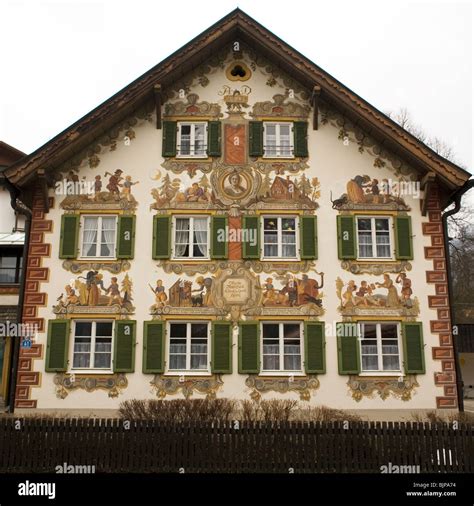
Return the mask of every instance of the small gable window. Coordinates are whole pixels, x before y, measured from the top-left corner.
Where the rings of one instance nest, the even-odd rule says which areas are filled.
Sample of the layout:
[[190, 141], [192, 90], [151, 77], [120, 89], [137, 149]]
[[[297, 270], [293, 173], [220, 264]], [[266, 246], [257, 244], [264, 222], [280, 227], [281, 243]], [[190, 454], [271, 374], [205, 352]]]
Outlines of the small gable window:
[[188, 157], [203, 158], [207, 157], [207, 123], [205, 122], [190, 123], [186, 122], [178, 122], [178, 129], [177, 157]]
[[293, 123], [289, 122], [264, 122], [264, 157], [275, 158], [294, 158], [293, 128]]

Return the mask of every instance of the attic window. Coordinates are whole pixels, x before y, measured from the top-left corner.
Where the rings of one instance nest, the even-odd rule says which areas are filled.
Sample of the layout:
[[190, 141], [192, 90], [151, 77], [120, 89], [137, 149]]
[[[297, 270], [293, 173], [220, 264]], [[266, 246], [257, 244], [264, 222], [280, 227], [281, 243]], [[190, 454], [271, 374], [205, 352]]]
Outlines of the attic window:
[[251, 76], [251, 71], [248, 67], [244, 62], [235, 62], [227, 68], [226, 72], [226, 76], [228, 80], [235, 81], [247, 81]]
[[242, 78], [246, 76], [246, 72], [245, 69], [243, 69], [241, 65], [235, 65], [233, 69], [231, 71], [231, 75], [235, 77], [239, 77]]

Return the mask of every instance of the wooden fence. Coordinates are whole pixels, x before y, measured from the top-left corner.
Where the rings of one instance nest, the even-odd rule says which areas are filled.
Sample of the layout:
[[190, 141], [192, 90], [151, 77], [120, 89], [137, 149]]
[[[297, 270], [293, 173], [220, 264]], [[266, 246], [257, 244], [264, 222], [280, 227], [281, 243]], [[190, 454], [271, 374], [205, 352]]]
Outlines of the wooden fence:
[[413, 423], [331, 422], [246, 423], [232, 422], [213, 425], [200, 423], [166, 425], [148, 421], [131, 421], [128, 426], [122, 419], [26, 419], [4, 418], [0, 420], [0, 472], [55, 472], [56, 466], [95, 466], [95, 472], [184, 473], [290, 473], [380, 472], [383, 466], [387, 466], [390, 472], [396, 472], [396, 466], [419, 466], [419, 468], [397, 468], [403, 472], [474, 472], [474, 430], [471, 425], [461, 424], [456, 429], [446, 424]]

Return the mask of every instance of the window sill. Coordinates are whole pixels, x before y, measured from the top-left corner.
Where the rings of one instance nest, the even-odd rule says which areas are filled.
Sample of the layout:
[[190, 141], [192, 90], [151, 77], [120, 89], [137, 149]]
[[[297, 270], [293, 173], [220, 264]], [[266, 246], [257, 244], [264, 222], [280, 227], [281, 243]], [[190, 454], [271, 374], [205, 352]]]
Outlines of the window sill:
[[193, 159], [206, 160], [210, 158], [209, 156], [205, 155], [176, 155], [175, 159], [176, 158], [178, 160], [188, 160]]
[[400, 377], [405, 375], [401, 371], [399, 372], [391, 372], [379, 371], [375, 371], [373, 372], [361, 372], [357, 375], [363, 377], [379, 377], [383, 376], [390, 377]]
[[281, 257], [261, 257], [260, 260], [262, 261], [281, 262], [297, 262], [302, 260], [300, 258], [288, 257], [289, 258]]
[[189, 257], [183, 258], [175, 257], [171, 257], [170, 260], [185, 263], [190, 263], [199, 262], [210, 261], [211, 259], [210, 257], [200, 258], [187, 258]]
[[72, 370], [68, 370], [66, 374], [75, 375], [110, 375], [114, 374], [114, 371], [110, 370], [106, 370], [86, 369], [70, 369]]
[[114, 257], [79, 257], [78, 256], [77, 261], [82, 261], [86, 262], [87, 261], [97, 261], [108, 262], [106, 261], [114, 262], [118, 260], [121, 260]]
[[169, 371], [165, 373], [164, 372], [163, 376], [170, 377], [176, 377], [189, 376], [189, 377], [193, 376], [208, 377], [212, 376], [212, 373], [208, 371]]
[[262, 159], [266, 161], [281, 160], [294, 160], [297, 158], [294, 156], [269, 156], [263, 155]]
[[392, 262], [396, 260], [394, 257], [385, 257], [381, 258], [375, 257], [365, 257], [363, 258], [356, 258], [355, 261], [360, 262], [381, 262], [379, 263], [386, 262]]
[[263, 377], [303, 377], [307, 376], [307, 374], [301, 371], [290, 372], [286, 371], [265, 371], [259, 373], [258, 376]]

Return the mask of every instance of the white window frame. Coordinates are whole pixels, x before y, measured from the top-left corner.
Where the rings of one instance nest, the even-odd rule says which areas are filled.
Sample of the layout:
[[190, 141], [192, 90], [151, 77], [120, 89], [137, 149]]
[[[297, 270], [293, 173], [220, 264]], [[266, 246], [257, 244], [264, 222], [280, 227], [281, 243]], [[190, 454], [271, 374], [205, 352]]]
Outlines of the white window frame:
[[[306, 376], [305, 370], [304, 339], [304, 333], [303, 322], [299, 321], [276, 321], [260, 321], [260, 375], [265, 376]], [[295, 324], [299, 325], [300, 331], [300, 360], [301, 368], [298, 370], [286, 370], [282, 369], [284, 362], [284, 340], [283, 325], [286, 324]], [[263, 326], [267, 324], [279, 324], [279, 346], [280, 368], [279, 370], [263, 370], [263, 343], [264, 339], [263, 334]]]
[[[113, 374], [113, 369], [115, 337], [115, 319], [72, 319], [72, 347], [70, 345], [68, 373], [73, 374]], [[74, 358], [74, 347], [76, 336], [76, 322], [85, 323], [92, 322], [91, 350], [90, 353], [91, 362], [92, 364], [95, 356], [96, 323], [112, 323], [111, 346], [111, 355], [110, 368], [96, 368], [92, 367], [88, 368], [73, 368]], [[86, 336], [78, 336], [82, 338]]]
[[[261, 225], [260, 223], [261, 255], [261, 260], [276, 261], [280, 260], [285, 261], [296, 261], [300, 260], [300, 244], [299, 215], [284, 215], [280, 214], [270, 215], [265, 214], [260, 216]], [[283, 257], [282, 254], [283, 249], [281, 221], [286, 218], [295, 219], [295, 251], [296, 255], [293, 257]], [[264, 219], [278, 219], [277, 244], [278, 252], [278, 256], [265, 256], [265, 237]]]
[[[295, 158], [294, 151], [294, 127], [293, 122], [285, 122], [263, 121], [263, 158], [276, 158], [293, 159]], [[289, 125], [289, 145], [290, 155], [285, 155], [279, 153], [281, 140], [280, 129], [280, 125]], [[266, 154], [267, 132], [267, 126], [270, 126], [274, 124], [275, 128], [276, 154]]]
[[[395, 376], [397, 377], [404, 376], [403, 367], [403, 355], [401, 333], [401, 325], [400, 321], [370, 321], [362, 320], [357, 322], [360, 328], [359, 346], [360, 360], [360, 365], [361, 369], [360, 374], [362, 376]], [[397, 341], [399, 361], [399, 370], [395, 371], [379, 369], [375, 371], [371, 370], [366, 371], [362, 369], [362, 342], [363, 338], [362, 327], [365, 324], [369, 324], [376, 325], [377, 348], [378, 366], [383, 365], [382, 342], [381, 325], [388, 324], [392, 324], [397, 326]]]
[[[211, 217], [208, 215], [173, 215], [172, 226], [172, 259], [184, 261], [189, 260], [197, 261], [206, 260], [210, 260], [211, 229]], [[206, 251], [206, 256], [200, 257], [189, 256], [185, 257], [180, 257], [176, 255], [176, 219], [182, 219], [182, 218], [191, 220], [190, 221], [189, 238], [190, 240], [194, 238], [194, 218], [202, 219], [203, 218], [207, 219], [207, 239], [208, 241]], [[193, 253], [191, 244], [188, 244], [189, 250], [191, 254]]]
[[[193, 376], [207, 376], [211, 374], [210, 359], [211, 361], [211, 321], [207, 320], [168, 320], [166, 327], [166, 360], [165, 375], [180, 376], [192, 375]], [[173, 324], [186, 324], [186, 367], [190, 367], [191, 361], [191, 324], [207, 324], [207, 369], [170, 369], [170, 363], [171, 325]]]
[[[394, 248], [393, 225], [393, 221], [392, 216], [379, 215], [355, 215], [356, 225], [357, 256], [357, 260], [365, 261], [368, 260], [382, 261], [384, 260], [388, 261], [394, 259]], [[359, 219], [371, 219], [371, 232], [372, 246], [372, 250], [376, 255], [376, 236], [375, 219], [388, 219], [389, 244], [390, 256], [384, 257], [373, 256], [371, 257], [363, 257], [359, 255]]]
[[[110, 214], [81, 214], [80, 221], [80, 233], [79, 248], [80, 254], [79, 259], [85, 259], [83, 260], [93, 259], [116, 260], [117, 256], [118, 215]], [[83, 255], [84, 236], [85, 226], [84, 222], [86, 218], [98, 218], [100, 225], [100, 230], [98, 224], [98, 240], [96, 244], [96, 252], [99, 245], [102, 232], [102, 218], [115, 218], [115, 232], [113, 249], [114, 253], [112, 256], [87, 256]]]
[[[178, 122], [177, 129], [177, 135], [176, 158], [208, 158], [207, 150], [208, 148], [208, 123], [201, 121], [182, 121]], [[204, 125], [204, 154], [194, 154], [195, 144], [195, 125]], [[191, 126], [190, 137], [190, 154], [181, 154], [181, 130], [183, 126]]]

